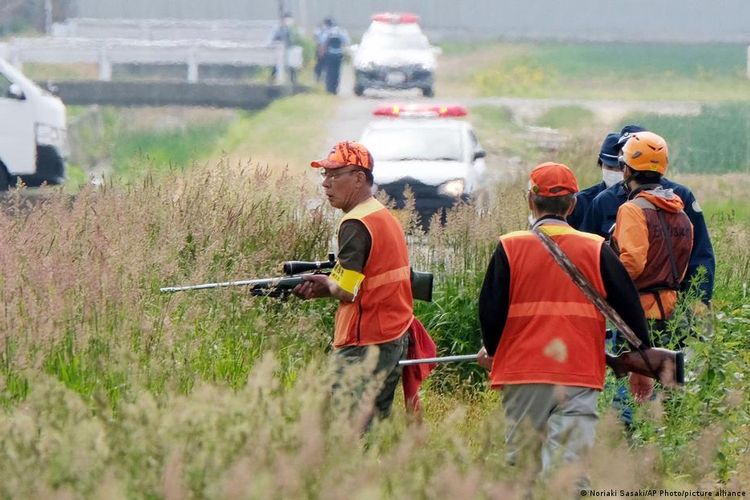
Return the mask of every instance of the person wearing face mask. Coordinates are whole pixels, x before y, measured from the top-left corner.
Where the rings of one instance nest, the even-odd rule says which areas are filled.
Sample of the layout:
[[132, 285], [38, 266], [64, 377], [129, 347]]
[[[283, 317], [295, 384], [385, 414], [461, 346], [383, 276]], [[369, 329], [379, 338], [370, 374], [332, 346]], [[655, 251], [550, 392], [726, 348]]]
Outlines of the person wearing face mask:
[[[672, 181], [662, 176], [658, 182], [663, 189], [671, 189], [684, 202], [684, 209], [694, 228], [694, 240], [686, 274], [680, 286], [683, 291], [689, 288], [691, 284], [704, 269], [702, 279], [698, 284], [698, 291], [702, 303], [710, 308], [714, 285], [715, 265], [715, 258], [710, 237], [701, 207], [691, 190], [686, 186]], [[629, 187], [623, 182], [619, 182], [600, 193], [592, 200], [579, 229], [583, 231], [608, 237], [616, 219], [618, 208], [628, 200]], [[633, 133], [647, 131], [639, 125], [626, 125], [621, 132], [618, 147], [618, 153]], [[696, 311], [702, 314], [705, 311]]]
[[572, 213], [568, 216], [567, 221], [573, 229], [580, 229], [587, 211], [592, 200], [600, 193], [606, 189], [611, 187], [623, 180], [623, 175], [618, 163], [618, 142], [620, 139], [620, 134], [616, 133], [610, 133], [605, 138], [601, 146], [597, 162], [602, 174], [602, 182], [583, 190], [576, 194], [576, 204]]

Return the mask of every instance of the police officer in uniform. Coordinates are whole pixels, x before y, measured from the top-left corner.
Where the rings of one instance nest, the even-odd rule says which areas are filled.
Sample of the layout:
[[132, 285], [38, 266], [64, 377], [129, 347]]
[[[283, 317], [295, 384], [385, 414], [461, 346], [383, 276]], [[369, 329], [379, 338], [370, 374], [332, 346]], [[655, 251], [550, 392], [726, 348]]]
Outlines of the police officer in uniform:
[[325, 81], [326, 91], [330, 94], [337, 94], [339, 86], [341, 67], [344, 55], [344, 51], [350, 40], [348, 34], [344, 29], [337, 25], [333, 18], [328, 17], [324, 20], [325, 32], [324, 30], [323, 44]]
[[601, 182], [581, 191], [576, 194], [576, 202], [574, 210], [568, 218], [568, 222], [575, 230], [580, 228], [591, 202], [598, 194], [622, 181], [623, 177], [618, 161], [619, 151], [618, 142], [620, 138], [620, 134], [616, 133], [610, 133], [605, 138], [600, 148], [597, 163], [601, 170], [602, 178]]

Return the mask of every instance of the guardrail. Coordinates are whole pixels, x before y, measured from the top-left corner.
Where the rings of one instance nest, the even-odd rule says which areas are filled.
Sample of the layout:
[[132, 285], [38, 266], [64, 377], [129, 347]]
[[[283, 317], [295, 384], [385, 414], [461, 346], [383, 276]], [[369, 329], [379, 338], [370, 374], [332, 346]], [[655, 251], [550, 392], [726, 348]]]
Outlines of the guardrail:
[[227, 40], [251, 43], [265, 43], [270, 39], [279, 21], [271, 20], [193, 20], [171, 19], [108, 19], [86, 18], [70, 18], [63, 22], [53, 24], [51, 34], [55, 37], [90, 38], [122, 38], [146, 40]]
[[187, 68], [187, 81], [193, 83], [199, 81], [199, 65], [204, 64], [218, 64], [242, 66], [277, 66], [277, 75], [283, 75], [284, 60], [286, 52], [281, 44], [268, 45], [212, 40], [153, 40], [117, 39], [62, 38], [46, 37], [42, 38], [16, 38], [5, 44], [0, 44], [0, 56], [6, 59], [15, 66], [21, 68], [26, 62], [54, 64], [99, 64], [99, 81], [112, 81], [112, 64], [185, 64]]

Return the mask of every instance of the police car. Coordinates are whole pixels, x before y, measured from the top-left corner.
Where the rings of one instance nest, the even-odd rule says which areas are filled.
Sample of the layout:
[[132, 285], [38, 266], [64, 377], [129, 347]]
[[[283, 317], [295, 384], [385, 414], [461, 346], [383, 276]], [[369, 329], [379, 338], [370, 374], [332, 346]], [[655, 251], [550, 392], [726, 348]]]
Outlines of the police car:
[[434, 96], [434, 73], [436, 66], [436, 56], [441, 50], [431, 45], [418, 24], [420, 18], [414, 14], [394, 13], [374, 14], [370, 26], [363, 36], [360, 44], [351, 46], [355, 76], [354, 94], [361, 96], [366, 89], [420, 89], [425, 97]]
[[441, 106], [413, 104], [386, 106], [375, 109], [373, 113], [377, 118], [368, 124], [360, 139], [373, 155], [375, 162], [374, 174], [375, 190], [379, 189], [395, 200], [398, 208], [404, 208], [404, 188], [409, 185], [415, 196], [416, 208], [425, 223], [437, 210], [450, 208], [460, 201], [470, 201], [482, 192], [485, 184], [485, 151], [480, 144], [471, 126], [467, 121], [458, 119], [467, 115], [467, 110], [461, 106]]

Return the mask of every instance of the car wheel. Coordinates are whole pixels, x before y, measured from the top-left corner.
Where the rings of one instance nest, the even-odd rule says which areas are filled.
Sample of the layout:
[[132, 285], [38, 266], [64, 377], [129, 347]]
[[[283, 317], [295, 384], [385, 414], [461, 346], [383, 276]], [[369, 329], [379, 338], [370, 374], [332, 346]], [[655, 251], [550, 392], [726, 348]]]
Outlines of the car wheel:
[[426, 87], [422, 88], [422, 93], [424, 97], [434, 97], [434, 90], [432, 86], [428, 87]]
[[357, 96], [362, 96], [364, 92], [365, 88], [363, 85], [356, 84], [354, 88], [354, 94]]

